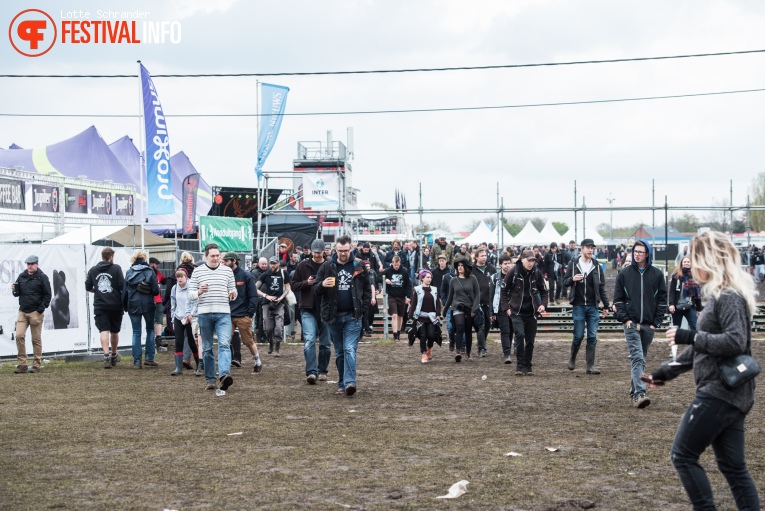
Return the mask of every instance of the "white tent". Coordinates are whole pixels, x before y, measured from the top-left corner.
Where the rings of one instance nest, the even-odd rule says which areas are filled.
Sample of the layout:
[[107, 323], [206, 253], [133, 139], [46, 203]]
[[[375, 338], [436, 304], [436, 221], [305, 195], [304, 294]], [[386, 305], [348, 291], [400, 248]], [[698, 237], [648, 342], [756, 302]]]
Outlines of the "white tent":
[[461, 243], [466, 243], [470, 245], [477, 245], [483, 242], [487, 243], [492, 242], [496, 240], [496, 234], [492, 234], [492, 232], [485, 223], [484, 221], [481, 221], [475, 231], [461, 241]]
[[[100, 240], [111, 240], [116, 246], [133, 247], [141, 247], [141, 233], [142, 227], [130, 225], [94, 225], [92, 226], [84, 226], [44, 242], [44, 244], [56, 245], [85, 244], [89, 245]], [[160, 237], [148, 230], [144, 230], [143, 241], [145, 247], [170, 247], [174, 250], [174, 241]]]
[[595, 245], [599, 247], [605, 245], [605, 239], [593, 228], [591, 228], [586, 230], [583, 238], [590, 238], [594, 241]]
[[604, 239], [596, 230], [592, 229], [588, 229], [584, 235], [580, 235], [580, 239], [576, 239], [572, 236], [574, 236], [573, 231], [569, 229], [566, 233], [559, 237], [567, 244], [569, 240], [574, 240], [578, 247], [582, 240], [586, 238], [592, 238], [596, 246], [603, 246], [606, 244]]
[[544, 243], [548, 245], [553, 242], [558, 243], [561, 238], [561, 236], [549, 220], [540, 232], [540, 236], [545, 239]]
[[514, 237], [513, 244], [521, 246], [525, 246], [545, 243], [545, 241], [537, 230], [529, 220], [521, 231]]
[[492, 232], [492, 238], [493, 242], [505, 246], [512, 244], [514, 242], [514, 238], [507, 230], [503, 225], [504, 236], [500, 231], [498, 239], [498, 233], [499, 225], [497, 225]]

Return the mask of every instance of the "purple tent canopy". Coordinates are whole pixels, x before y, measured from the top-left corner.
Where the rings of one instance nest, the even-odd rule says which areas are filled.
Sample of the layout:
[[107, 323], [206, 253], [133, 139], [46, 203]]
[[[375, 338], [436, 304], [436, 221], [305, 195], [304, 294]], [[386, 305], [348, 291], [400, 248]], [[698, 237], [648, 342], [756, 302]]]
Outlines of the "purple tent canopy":
[[[72, 177], [86, 176], [90, 180], [101, 181], [110, 180], [116, 183], [133, 184], [136, 188], [136, 209], [139, 219], [144, 208], [141, 193], [141, 175], [140, 154], [130, 137], [124, 136], [108, 146], [93, 125], [81, 133], [61, 142], [35, 149], [22, 149], [14, 143], [11, 147], [12, 151], [0, 151], [0, 166], [9, 167], [23, 167], [25, 171]], [[170, 224], [181, 225], [182, 182], [186, 176], [198, 173], [184, 152], [179, 152], [171, 157], [172, 187], [176, 207], [174, 215], [150, 216], [150, 224]], [[197, 212], [201, 215], [206, 215], [212, 204], [212, 188], [201, 178], [199, 186]]]

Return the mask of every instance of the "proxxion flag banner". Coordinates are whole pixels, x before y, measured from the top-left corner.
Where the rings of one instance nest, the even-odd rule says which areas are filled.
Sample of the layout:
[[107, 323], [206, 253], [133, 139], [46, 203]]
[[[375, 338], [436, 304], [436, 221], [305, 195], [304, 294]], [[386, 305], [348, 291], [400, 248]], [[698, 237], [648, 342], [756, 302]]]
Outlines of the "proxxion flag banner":
[[255, 169], [259, 181], [262, 177], [263, 173], [262, 168], [274, 145], [280, 129], [287, 99], [288, 87], [263, 83], [261, 84], [262, 98], [263, 122], [259, 136], [258, 143], [257, 163]]
[[183, 207], [183, 235], [189, 235], [196, 233], [196, 216], [197, 196], [200, 174], [191, 174], [184, 179], [182, 191]]
[[143, 96], [143, 106], [146, 140], [145, 148], [146, 154], [146, 170], [148, 201], [148, 215], [155, 215], [170, 214], [174, 213], [170, 166], [170, 150], [168, 134], [163, 111], [156, 90], [149, 74], [141, 63], [140, 67]]

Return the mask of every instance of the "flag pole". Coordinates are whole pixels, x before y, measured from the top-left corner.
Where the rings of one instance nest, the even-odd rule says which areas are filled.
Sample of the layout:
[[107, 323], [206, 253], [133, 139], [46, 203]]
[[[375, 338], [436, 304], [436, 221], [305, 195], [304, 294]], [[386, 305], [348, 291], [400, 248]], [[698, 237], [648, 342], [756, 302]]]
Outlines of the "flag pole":
[[[257, 201], [258, 215], [256, 245], [258, 252], [258, 257], [260, 257], [260, 250], [262, 249], [261, 242], [262, 201], [263, 195], [261, 185], [261, 179], [260, 175], [256, 174], [257, 180], [257, 187], [258, 197]], [[256, 82], [256, 148], [258, 145], [260, 130], [260, 82], [258, 79]], [[256, 168], [257, 166], [258, 155], [256, 151]]]
[[141, 70], [141, 60], [138, 60], [139, 70], [138, 74], [139, 82], [139, 163], [140, 187], [142, 198], [141, 218], [139, 224], [141, 227], [141, 249], [143, 250], [145, 246], [145, 235], [144, 222], [148, 219], [147, 200], [147, 195], [144, 188], [145, 182], [144, 178], [145, 170], [145, 144], [143, 102], [143, 88]]

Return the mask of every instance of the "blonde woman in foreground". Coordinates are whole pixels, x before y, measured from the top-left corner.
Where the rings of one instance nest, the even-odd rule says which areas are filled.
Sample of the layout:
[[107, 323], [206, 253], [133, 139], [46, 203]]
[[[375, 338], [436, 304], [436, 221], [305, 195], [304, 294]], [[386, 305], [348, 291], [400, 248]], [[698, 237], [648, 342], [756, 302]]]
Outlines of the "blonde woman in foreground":
[[755, 297], [756, 293], [752, 279], [741, 267], [740, 255], [724, 235], [717, 232], [706, 232], [694, 238], [690, 244], [691, 266], [694, 280], [700, 286], [707, 303], [698, 321], [698, 330], [669, 330], [666, 335], [669, 345], [690, 345], [677, 358], [677, 365], [666, 363], [644, 379], [653, 389], [692, 369], [696, 386], [696, 396], [681, 419], [671, 450], [671, 459], [695, 510], [716, 510], [711, 485], [698, 459], [708, 446], [712, 445], [719, 470], [725, 476], [739, 510], [760, 510], [760, 504], [756, 488], [745, 463], [744, 420], [754, 404], [755, 394], [754, 378], [734, 388], [725, 387], [717, 371], [717, 363], [740, 354], [751, 354], [751, 318], [756, 309]]

